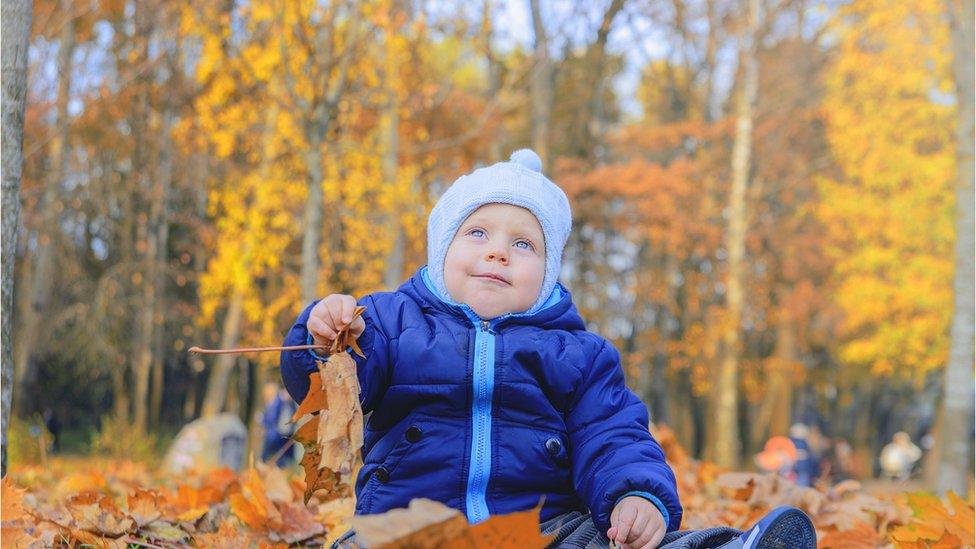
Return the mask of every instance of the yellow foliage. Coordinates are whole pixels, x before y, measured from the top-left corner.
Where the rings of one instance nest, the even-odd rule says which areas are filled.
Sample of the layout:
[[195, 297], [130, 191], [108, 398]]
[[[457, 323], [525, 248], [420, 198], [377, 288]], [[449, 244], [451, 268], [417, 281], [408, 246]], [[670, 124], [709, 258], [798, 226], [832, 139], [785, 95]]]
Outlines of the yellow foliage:
[[876, 375], [896, 374], [917, 379], [944, 364], [947, 357], [949, 324], [952, 305], [953, 196], [954, 148], [952, 132], [953, 109], [946, 95], [950, 88], [948, 26], [944, 20], [943, 3], [936, 0], [867, 0], [842, 7], [833, 25], [839, 37], [835, 60], [827, 75], [824, 105], [830, 147], [844, 175], [837, 179], [820, 181], [821, 205], [816, 213], [828, 229], [828, 249], [836, 262], [834, 299], [844, 314], [840, 360], [850, 366], [863, 366]]
[[[214, 324], [235, 293], [243, 296], [243, 327], [240, 345], [265, 345], [279, 339], [281, 326], [291, 321], [301, 303], [299, 275], [304, 212], [310, 185], [321, 185], [325, 194], [320, 259], [319, 293], [343, 292], [358, 295], [383, 288], [387, 261], [399, 234], [403, 234], [405, 272], [423, 264], [423, 226], [427, 207], [418, 184], [420, 170], [401, 158], [392, 178], [384, 177], [382, 141], [376, 120], [383, 105], [371, 104], [370, 97], [392, 97], [396, 106], [408, 95], [399, 71], [409, 71], [417, 53], [412, 38], [397, 29], [405, 21], [392, 15], [390, 1], [352, 3], [343, 8], [310, 1], [284, 3], [256, 0], [239, 9], [235, 44], [229, 48], [206, 5], [186, 12], [181, 20], [189, 35], [198, 35], [203, 45], [195, 77], [204, 85], [195, 103], [195, 127], [179, 130], [186, 147], [205, 146], [224, 162], [207, 174], [208, 210], [217, 231], [206, 272], [200, 276], [200, 325]], [[310, 148], [315, 107], [326, 101], [343, 65], [327, 55], [353, 47], [359, 48], [352, 52], [346, 81], [356, 83], [355, 95], [338, 96], [339, 109], [326, 122], [339, 138], [328, 133], [318, 152], [324, 180], [311, 182]], [[381, 27], [370, 30], [388, 38], [384, 41], [356, 39], [355, 26], [371, 21]], [[410, 117], [406, 107], [398, 106], [400, 121]], [[257, 359], [271, 363], [278, 359], [267, 354]], [[334, 20], [329, 10], [341, 12]], [[333, 28], [321, 28], [333, 20]]]

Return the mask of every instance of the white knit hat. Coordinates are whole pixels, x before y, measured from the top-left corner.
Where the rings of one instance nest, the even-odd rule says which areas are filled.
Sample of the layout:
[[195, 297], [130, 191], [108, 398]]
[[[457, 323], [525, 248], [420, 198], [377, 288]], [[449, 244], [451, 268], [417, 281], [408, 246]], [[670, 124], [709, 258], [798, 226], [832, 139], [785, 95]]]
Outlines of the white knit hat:
[[560, 188], [542, 174], [542, 164], [537, 154], [528, 148], [513, 152], [508, 162], [500, 162], [460, 177], [448, 188], [431, 211], [428, 221], [428, 274], [437, 291], [443, 296], [451, 298], [444, 280], [444, 262], [448, 248], [462, 222], [480, 206], [491, 203], [501, 203], [524, 207], [534, 214], [543, 229], [546, 253], [546, 269], [540, 294], [528, 313], [535, 313], [547, 299], [555, 287], [560, 270], [562, 252], [571, 229], [572, 215], [567, 197]]

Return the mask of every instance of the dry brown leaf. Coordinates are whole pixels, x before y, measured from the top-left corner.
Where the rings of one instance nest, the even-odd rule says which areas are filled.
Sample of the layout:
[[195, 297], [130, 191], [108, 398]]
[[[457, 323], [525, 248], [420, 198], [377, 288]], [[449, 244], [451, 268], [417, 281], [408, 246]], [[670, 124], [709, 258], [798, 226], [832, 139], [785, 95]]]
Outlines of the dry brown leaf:
[[[303, 501], [307, 504], [314, 493], [323, 492], [320, 498], [324, 501], [352, 495], [356, 477], [362, 465], [361, 452], [363, 441], [363, 417], [359, 399], [360, 391], [356, 363], [347, 352], [337, 352], [356, 342], [345, 327], [337, 336], [332, 346], [332, 354], [326, 362], [318, 361], [319, 371], [311, 373], [309, 381], [309, 392], [291, 421], [302, 421], [292, 438], [304, 446], [305, 452], [302, 462], [306, 485]], [[358, 306], [353, 317], [359, 317], [366, 308]]]
[[16, 521], [22, 519], [25, 514], [22, 501], [25, 490], [14, 486], [8, 475], [0, 481], [0, 519], [4, 522]]
[[280, 529], [269, 532], [269, 538], [273, 541], [280, 541], [291, 544], [305, 541], [325, 533], [325, 528], [305, 506], [282, 502], [274, 502], [280, 514], [282, 525]]
[[74, 524], [79, 528], [98, 535], [116, 538], [126, 533], [134, 530], [135, 522], [130, 518], [121, 513], [107, 496], [91, 492], [87, 492], [69, 498], [66, 507], [74, 520]]
[[153, 491], [136, 488], [135, 492], [127, 496], [127, 515], [134, 520], [138, 527], [143, 527], [155, 521], [161, 517], [162, 513], [160, 506], [161, 497], [157, 492]]
[[252, 528], [260, 531], [273, 530], [278, 530], [282, 528], [282, 518], [278, 510], [266, 494], [262, 480], [255, 470], [251, 469], [246, 472], [241, 484], [241, 492], [229, 495], [231, 513], [238, 517], [243, 523]]
[[322, 453], [319, 468], [325, 468], [340, 473], [340, 482], [350, 485], [354, 484], [356, 474], [361, 465], [360, 452], [363, 441], [363, 418], [359, 400], [360, 390], [355, 361], [345, 352], [331, 356], [324, 367], [320, 368], [322, 383], [328, 395], [329, 407], [321, 412], [318, 427], [317, 443]]
[[290, 503], [295, 501], [295, 495], [292, 489], [287, 473], [281, 468], [271, 465], [259, 462], [254, 465], [263, 482], [265, 490], [269, 499], [273, 501], [284, 502]]
[[540, 505], [533, 509], [504, 515], [491, 516], [488, 520], [471, 527], [466, 533], [465, 539], [470, 540], [470, 547], [488, 549], [506, 549], [539, 548], [546, 547], [554, 536], [540, 533], [539, 522]]
[[230, 520], [222, 521], [217, 531], [213, 533], [202, 533], [194, 536], [198, 547], [225, 547], [244, 548], [252, 546], [253, 541], [251, 537], [247, 535], [246, 531], [238, 526]]
[[448, 546], [448, 541], [455, 539], [469, 527], [464, 516], [457, 510], [433, 500], [419, 498], [411, 500], [407, 509], [394, 509], [382, 514], [352, 517], [352, 525], [358, 538], [365, 546], [378, 549], [415, 548], [432, 548]]
[[25, 531], [26, 523], [25, 519], [26, 515], [22, 502], [23, 495], [25, 491], [14, 486], [8, 475], [0, 483], [0, 544], [4, 547], [25, 546], [30, 538]]
[[526, 511], [494, 516], [476, 525], [471, 526], [460, 512], [439, 502], [422, 498], [412, 500], [407, 509], [396, 509], [377, 515], [353, 517], [352, 523], [357, 535], [357, 539], [367, 547], [379, 549], [418, 549], [446, 547], [459, 547], [493, 549], [522, 549], [546, 547], [553, 536], [542, 536], [539, 527], [539, 513], [541, 506]]

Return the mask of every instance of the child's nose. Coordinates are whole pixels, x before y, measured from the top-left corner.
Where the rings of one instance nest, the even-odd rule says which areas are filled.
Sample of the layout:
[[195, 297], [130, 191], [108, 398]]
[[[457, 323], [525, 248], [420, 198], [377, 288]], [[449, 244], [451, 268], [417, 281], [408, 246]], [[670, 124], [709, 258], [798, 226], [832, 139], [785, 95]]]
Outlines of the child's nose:
[[508, 262], [507, 255], [501, 252], [497, 251], [493, 251], [488, 253], [486, 257], [487, 261], [492, 262], [497, 261], [503, 265], [507, 265]]

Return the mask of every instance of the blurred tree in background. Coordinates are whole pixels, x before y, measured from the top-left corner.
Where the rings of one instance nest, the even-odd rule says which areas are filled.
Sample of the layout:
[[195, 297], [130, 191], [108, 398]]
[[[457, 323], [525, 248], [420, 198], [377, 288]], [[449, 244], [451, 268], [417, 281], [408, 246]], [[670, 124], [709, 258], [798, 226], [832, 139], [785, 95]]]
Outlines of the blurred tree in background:
[[[53, 406], [71, 433], [91, 432], [105, 415], [149, 436], [171, 433], [187, 420], [228, 410], [253, 419], [263, 381], [275, 377], [273, 354], [205, 359], [186, 354], [188, 346], [276, 345], [306, 301], [329, 292], [362, 293], [395, 287], [426, 261], [425, 221], [434, 200], [458, 175], [529, 145], [541, 153], [547, 171], [571, 196], [575, 218], [561, 276], [591, 328], [616, 342], [632, 388], [693, 453], [735, 466], [798, 420], [850, 441], [869, 460], [897, 429], [919, 436], [935, 429], [949, 354], [957, 255], [956, 195], [959, 98], [950, 37], [952, 0], [862, 1], [608, 0], [604, 1], [494, 0], [456, 4], [421, 1], [190, 1], [35, 1], [24, 145], [23, 216], [17, 250], [14, 319], [15, 407], [21, 418]], [[972, 441], [972, 421], [939, 436]]]

